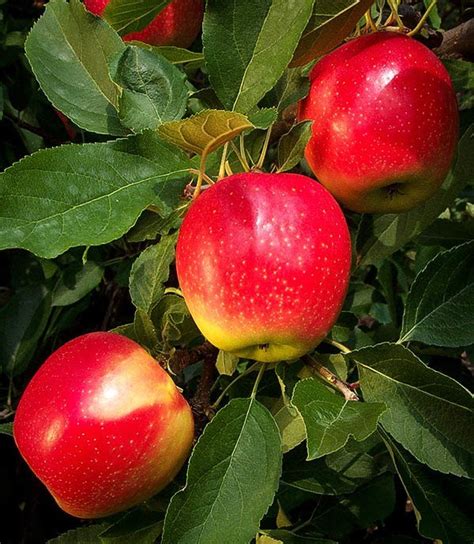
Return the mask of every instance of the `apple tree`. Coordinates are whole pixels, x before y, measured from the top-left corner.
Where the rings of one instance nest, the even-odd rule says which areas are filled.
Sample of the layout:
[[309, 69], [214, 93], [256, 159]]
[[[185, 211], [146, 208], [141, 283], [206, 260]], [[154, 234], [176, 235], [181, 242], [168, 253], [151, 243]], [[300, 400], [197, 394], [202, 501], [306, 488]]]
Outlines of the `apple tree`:
[[0, 0], [0, 256], [1, 510], [0, 543], [111, 544], [276, 544], [423, 543], [466, 544], [474, 541], [473, 502], [474, 206], [472, 202], [474, 162], [474, 18], [462, 2], [395, 0], [84, 0]]

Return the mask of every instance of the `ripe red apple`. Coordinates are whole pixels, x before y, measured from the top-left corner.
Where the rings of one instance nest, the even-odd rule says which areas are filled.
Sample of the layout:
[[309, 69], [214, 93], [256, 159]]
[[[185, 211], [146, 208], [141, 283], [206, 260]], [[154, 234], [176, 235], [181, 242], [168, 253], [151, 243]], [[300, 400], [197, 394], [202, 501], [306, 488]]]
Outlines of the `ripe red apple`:
[[217, 347], [240, 356], [264, 362], [294, 359], [308, 352], [322, 341], [336, 321], [345, 297], [350, 274], [351, 246], [348, 228], [340, 207], [328, 191], [308, 177], [296, 174], [243, 173], [230, 176], [204, 191], [191, 206], [182, 224], [177, 244], [176, 263], [180, 286], [191, 314], [204, 336]]
[[357, 212], [380, 213], [396, 213], [408, 210], [425, 201], [437, 191], [448, 173], [455, 151], [458, 134], [458, 113], [454, 90], [448, 73], [437, 57], [423, 45], [409, 37], [394, 32], [380, 32], [354, 39], [326, 56], [314, 66], [310, 76], [311, 86], [309, 96], [299, 104], [298, 118], [314, 120], [311, 138], [306, 149], [306, 158], [317, 179], [346, 207]]
[[[187, 47], [191, 45], [198, 35], [201, 29], [204, 10], [204, 0], [172, 0], [145, 28], [137, 32], [130, 33], [124, 36], [124, 41], [138, 40], [153, 45]], [[84, 0], [84, 4], [89, 11], [97, 15], [101, 15], [110, 0]]]
[[14, 437], [21, 454], [35, 474], [46, 486], [61, 508], [72, 515], [83, 518], [98, 518], [126, 509], [150, 497], [169, 483], [183, 465], [192, 444], [194, 426], [190, 407], [169, 376], [149, 354], [133, 341], [117, 334], [102, 332], [83, 335], [67, 343], [52, 354], [33, 377], [21, 398], [14, 422]]

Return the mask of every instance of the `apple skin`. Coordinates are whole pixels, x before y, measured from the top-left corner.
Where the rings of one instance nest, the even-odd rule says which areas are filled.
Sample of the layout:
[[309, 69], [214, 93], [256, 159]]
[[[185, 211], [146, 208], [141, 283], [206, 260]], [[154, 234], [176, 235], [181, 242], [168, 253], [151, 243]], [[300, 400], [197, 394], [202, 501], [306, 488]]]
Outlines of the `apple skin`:
[[204, 336], [217, 347], [240, 356], [264, 362], [295, 359], [310, 351], [324, 339], [339, 315], [348, 287], [351, 258], [351, 244], [347, 224], [339, 205], [326, 189], [308, 177], [296, 174], [243, 173], [230, 176], [205, 190], [191, 206], [184, 219], [177, 242], [176, 261], [179, 284], [191, 314]]
[[[130, 41], [135, 40], [157, 46], [174, 46], [186, 48], [190, 46], [199, 34], [201, 28], [204, 11], [204, 0], [172, 0], [145, 28], [140, 31], [127, 34], [122, 38], [126, 41]], [[96, 15], [101, 15], [110, 0], [84, 0], [84, 4], [89, 11]]]
[[54, 352], [39, 369], [28, 385], [19, 403], [13, 427], [14, 437], [19, 451], [37, 477], [44, 483], [61, 508], [73, 516], [84, 518], [98, 518], [124, 510], [150, 497], [168, 484], [178, 472], [187, 457], [193, 441], [194, 425], [190, 407], [169, 376], [147, 352], [132, 340], [114, 333], [100, 332], [83, 335], [67, 343]]
[[310, 75], [311, 85], [309, 95], [299, 103], [298, 120], [314, 120], [311, 138], [306, 148], [306, 159], [316, 177], [345, 207], [356, 212], [377, 213], [399, 213], [418, 206], [436, 192], [447, 175], [455, 152], [459, 129], [459, 121], [455, 93], [448, 73], [442, 63], [428, 48], [411, 38], [394, 32], [380, 32], [354, 39], [329, 54], [316, 64]]

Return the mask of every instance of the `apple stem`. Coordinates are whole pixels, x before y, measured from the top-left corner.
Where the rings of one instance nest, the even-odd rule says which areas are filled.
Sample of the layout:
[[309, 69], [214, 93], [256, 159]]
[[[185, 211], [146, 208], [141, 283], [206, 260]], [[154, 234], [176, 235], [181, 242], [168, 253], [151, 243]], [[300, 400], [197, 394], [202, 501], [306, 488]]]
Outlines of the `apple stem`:
[[251, 397], [252, 400], [255, 400], [257, 393], [259, 384], [261, 380], [266, 369], [266, 365], [264, 363], [260, 363], [260, 366], [259, 371], [252, 390]]
[[324, 366], [313, 358], [307, 355], [303, 358], [304, 362], [308, 364], [313, 370], [327, 382], [336, 389], [343, 395], [346, 400], [351, 401], [358, 401], [359, 399], [358, 395], [352, 390], [349, 385], [337, 377], [337, 376]]
[[396, 22], [400, 31], [403, 31], [405, 27], [398, 13], [398, 3], [400, 3], [396, 0], [388, 0], [388, 3], [390, 7], [392, 17], [388, 18], [387, 22], [393, 18]]
[[239, 138], [240, 154], [244, 160], [245, 166], [248, 170], [247, 171], [251, 170], [247, 157], [247, 153], [245, 147], [245, 145], [244, 134], [241, 134]]
[[201, 191], [202, 183], [205, 175], [205, 169], [207, 157], [207, 153], [205, 152], [204, 152], [201, 157], [200, 167], [198, 173], [198, 177], [195, 189], [193, 195], [193, 200], [197, 199]]
[[246, 158], [246, 156], [241, 153], [238, 148], [233, 141], [232, 143], [231, 141], [231, 145], [233, 149], [233, 150], [242, 166], [245, 172], [249, 172], [250, 171], [250, 167]]
[[[211, 185], [215, 184], [214, 180], [208, 176], [205, 172], [202, 172], [202, 178], [210, 185]], [[190, 168], [192, 169], [188, 170], [193, 174], [200, 176], [200, 170]]]
[[270, 141], [272, 127], [268, 127], [267, 131], [262, 149], [260, 156], [257, 163], [256, 164], [256, 169], [262, 170], [264, 162], [267, 152]]
[[218, 176], [218, 180], [220, 180], [225, 177], [226, 173], [226, 169], [225, 169], [229, 144], [227, 141], [223, 148], [223, 150]]
[[377, 27], [374, 22], [373, 17], [372, 19], [371, 9], [369, 9], [365, 14], [365, 18], [367, 25], [367, 27], [369, 27], [371, 31], [376, 32], [377, 32]]
[[225, 397], [228, 392], [234, 385], [238, 380], [256, 370], [260, 367], [260, 363], [255, 363], [252, 365], [239, 375], [232, 381], [228, 384], [219, 396], [215, 402], [211, 405], [211, 409], [215, 410], [220, 404]]
[[437, 0], [433, 0], [427, 9], [414, 29], [407, 33], [408, 36], [413, 36], [415, 35], [421, 30], [425, 23], [430, 13], [437, 3]]
[[323, 341], [323, 342], [334, 347], [335, 347], [344, 353], [349, 353], [352, 351], [343, 344], [332, 339], [326, 338]]

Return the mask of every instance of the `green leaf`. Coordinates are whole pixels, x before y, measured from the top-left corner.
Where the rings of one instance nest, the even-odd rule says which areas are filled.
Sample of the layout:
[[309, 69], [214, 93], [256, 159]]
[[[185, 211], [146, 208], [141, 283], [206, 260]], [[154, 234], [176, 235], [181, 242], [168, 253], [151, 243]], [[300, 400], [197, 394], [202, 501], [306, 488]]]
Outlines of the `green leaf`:
[[72, 0], [68, 3], [63, 0], [52, 0], [47, 4], [45, 13], [32, 28], [25, 45], [25, 51], [35, 76], [45, 94], [54, 106], [80, 127], [86, 130], [102, 134], [123, 135], [129, 131], [121, 124], [117, 113], [119, 95], [118, 88], [110, 78], [108, 64], [114, 56], [122, 51], [125, 47], [121, 39], [103, 20], [88, 13], [78, 0]]
[[363, 265], [373, 264], [390, 255], [399, 249], [412, 238], [420, 233], [436, 219], [446, 207], [450, 205], [457, 194], [471, 179], [474, 168], [474, 125], [471, 125], [460, 140], [458, 148], [458, 158], [454, 167], [439, 190], [426, 202], [420, 206], [408, 212], [399, 214], [388, 214], [375, 216], [369, 215], [364, 215], [356, 239], [356, 248], [358, 264]]
[[258, 109], [250, 114], [249, 115], [249, 121], [253, 124], [255, 128], [262, 129], [268, 129], [276, 121], [278, 116], [278, 112], [276, 108], [272, 107], [273, 108], [266, 108]]
[[331, 392], [326, 386], [316, 379], [311, 378], [303, 380], [296, 385], [293, 393], [292, 402], [298, 409], [304, 420], [307, 437], [308, 460], [315, 459], [336, 451], [344, 446], [352, 435], [358, 441], [364, 440], [376, 430], [379, 418], [385, 409], [383, 403], [366, 403], [346, 400], [339, 394]]
[[159, 333], [155, 324], [148, 313], [138, 308], [135, 313], [133, 325], [129, 332], [130, 336], [141, 345], [147, 348], [150, 352], [154, 352], [159, 344], [160, 344]]
[[348, 36], [352, 33], [359, 20], [370, 7], [374, 0], [320, 0], [315, 3], [314, 11], [301, 39], [292, 61], [291, 66], [305, 65], [316, 58], [324, 55], [336, 47]]
[[278, 529], [274, 530], [265, 530], [263, 535], [273, 540], [267, 541], [261, 539], [257, 541], [257, 544], [265, 544], [273, 542], [280, 542], [284, 544], [338, 544], [334, 541], [323, 538], [314, 537], [310, 536], [301, 536], [288, 530], [282, 529]]
[[126, 235], [127, 241], [134, 242], [139, 242], [147, 240], [155, 240], [160, 235], [164, 235], [169, 234], [170, 231], [179, 227], [184, 210], [180, 210], [176, 210], [165, 217], [161, 217], [156, 213], [150, 210], [145, 210], [132, 228]]
[[474, 67], [472, 62], [470, 62], [458, 59], [444, 59], [443, 63], [447, 69], [451, 77], [454, 86], [459, 98], [459, 108], [462, 110], [469, 109], [474, 107]]
[[382, 434], [392, 458], [394, 465], [415, 508], [419, 532], [424, 536], [431, 539], [438, 539], [445, 544], [463, 544], [474, 541], [474, 524], [472, 514], [472, 504], [474, 504], [474, 487], [471, 481], [464, 478], [442, 475], [417, 462], [413, 456], [385, 433]]
[[122, 36], [129, 33], [140, 31], [146, 26], [169, 4], [171, 0], [112, 0], [106, 4], [103, 16], [116, 31]]
[[186, 109], [188, 93], [183, 72], [177, 68], [158, 53], [134, 46], [128, 46], [114, 65], [112, 76], [115, 82], [122, 87], [122, 91], [119, 102], [119, 113], [122, 124], [137, 133], [146, 129], [155, 129], [164, 122], [183, 118]]
[[239, 361], [239, 357], [231, 353], [219, 350], [216, 363], [216, 368], [220, 375], [232, 376], [236, 369]]
[[100, 541], [104, 544], [129, 544], [133, 541], [133, 544], [154, 544], [162, 532], [163, 522], [163, 513], [146, 510], [136, 510], [125, 514], [120, 520], [100, 534]]
[[104, 524], [90, 525], [91, 526], [81, 527], [67, 532], [54, 539], [48, 540], [47, 544], [102, 544], [99, 536], [109, 525], [105, 523]]
[[241, 114], [220, 110], [204, 110], [191, 117], [183, 120], [168, 122], [158, 128], [159, 134], [174, 145], [191, 152], [205, 156], [213, 151], [245, 130], [254, 127], [247, 117]]
[[285, 362], [281, 362], [276, 365], [274, 370], [281, 389], [282, 395], [271, 407], [272, 414], [277, 424], [280, 431], [282, 442], [282, 451], [285, 453], [293, 449], [306, 439], [306, 431], [303, 419], [297, 408], [292, 404], [290, 399], [295, 387], [300, 381], [302, 374], [305, 370], [304, 364], [300, 361], [289, 365]]
[[[338, 320], [331, 330], [330, 334], [332, 339], [342, 343], [349, 342], [353, 336], [354, 330], [358, 324], [358, 320], [354, 314], [343, 310], [339, 316]], [[338, 363], [344, 371], [344, 366], [340, 365], [342, 356], [340, 353], [332, 357], [334, 365]], [[347, 367], [344, 372], [347, 374]], [[370, 307], [374, 307], [372, 303]], [[346, 379], [345, 375], [342, 379]]]
[[166, 58], [171, 64], [184, 64], [191, 63], [202, 64], [204, 61], [204, 56], [202, 52], [189, 51], [189, 50], [183, 48], [172, 46], [153, 46], [139, 42], [140, 47], [152, 50]]
[[274, 87], [265, 97], [263, 101], [266, 105], [274, 105], [280, 113], [282, 112], [287, 108], [302, 99], [308, 94], [310, 86], [309, 78], [304, 74], [302, 68], [294, 68], [292, 69], [286, 69], [283, 75]]
[[442, 22], [441, 18], [439, 14], [437, 5], [432, 6], [432, 0], [423, 0], [424, 5], [427, 9], [430, 8], [429, 19], [432, 26], [436, 29], [440, 29]]
[[278, 172], [284, 172], [290, 170], [297, 165], [304, 156], [304, 152], [307, 144], [311, 136], [311, 131], [312, 121], [304, 121], [292, 127], [289, 132], [282, 136], [278, 145]]
[[247, 113], [253, 109], [264, 95], [274, 86], [282, 75], [290, 60], [311, 14], [314, 0], [300, 0], [296, 3], [285, 0], [262, 0], [258, 2], [251, 0], [208, 0], [203, 25], [203, 35], [204, 53], [211, 83], [221, 101], [227, 109]]
[[448, 248], [461, 244], [474, 239], [474, 220], [470, 219], [461, 223], [456, 222], [446, 219], [438, 219], [420, 234], [417, 239], [417, 242], [425, 246], [440, 246]]
[[271, 504], [278, 485], [281, 469], [282, 456], [278, 429], [270, 413], [254, 399], [234, 399], [217, 414], [207, 426], [195, 447], [190, 459], [186, 487], [174, 496], [166, 514], [163, 544], [220, 544], [227, 542], [234, 544], [247, 544], [256, 535], [261, 519]]
[[16, 247], [27, 249], [39, 256], [52, 258], [72, 247], [82, 245], [97, 245], [107, 243], [123, 235], [135, 222], [140, 214], [148, 205], [155, 205], [162, 215], [168, 215], [177, 204], [188, 179], [189, 160], [180, 152], [150, 132], [123, 140], [99, 144], [69, 145], [40, 151], [18, 162], [0, 175], [0, 249]]
[[13, 423], [9, 422], [11, 423], [6, 423], [0, 424], [0, 434], [4, 434], [6, 435], [13, 436]]
[[352, 439], [341, 449], [320, 459], [305, 462], [304, 452], [301, 448], [290, 453], [284, 457], [282, 483], [293, 488], [319, 495], [338, 495], [350, 493], [362, 485], [378, 476], [387, 470], [389, 466], [389, 460], [383, 443], [378, 434], [374, 433], [366, 440], [359, 442]]
[[283, 541], [279, 540], [275, 540], [275, 539], [267, 535], [263, 535], [261, 534], [259, 535], [258, 535], [256, 540], [256, 544], [283, 544]]
[[272, 408], [272, 414], [278, 426], [281, 436], [283, 454], [293, 449], [306, 439], [306, 431], [303, 419], [297, 409], [290, 403], [285, 404], [281, 398]]
[[330, 497], [316, 511], [311, 524], [317, 532], [340, 539], [358, 529], [363, 529], [382, 521], [394, 511], [396, 496], [393, 475], [386, 473], [381, 476], [370, 481], [345, 497]]
[[0, 362], [4, 372], [10, 375], [20, 374], [26, 367], [33, 356], [39, 341], [46, 327], [51, 310], [51, 295], [44, 285], [31, 285], [18, 290], [0, 310]]
[[411, 288], [406, 301], [403, 323], [400, 335], [400, 343], [415, 340], [433, 345], [450, 347], [468, 346], [474, 343], [474, 241], [439, 254], [418, 274]]
[[52, 296], [52, 306], [67, 306], [75, 303], [92, 291], [101, 283], [104, 271], [104, 269], [96, 263], [92, 261], [88, 261], [84, 266], [80, 263], [75, 263], [64, 270], [61, 279], [55, 287]]
[[135, 307], [149, 313], [163, 295], [165, 290], [164, 284], [168, 279], [170, 266], [174, 259], [175, 251], [176, 235], [170, 235], [162, 238], [158, 244], [149, 247], [143, 251], [133, 264], [130, 275], [130, 293], [132, 301]]
[[474, 476], [474, 470], [474, 436], [471, 431], [472, 427], [472, 412], [474, 404], [472, 395], [454, 380], [428, 367], [410, 351], [401, 345], [385, 343], [351, 352], [348, 356], [357, 362], [362, 390], [365, 399], [372, 402], [383, 401], [388, 409], [381, 417], [382, 426], [415, 457], [435, 470], [460, 476]]
[[201, 334], [190, 315], [185, 302], [183, 298], [174, 294], [166, 294], [159, 302], [152, 312], [152, 319], [159, 331], [161, 331], [161, 341], [165, 349], [171, 346], [175, 346], [183, 344], [187, 345], [201, 336]]

